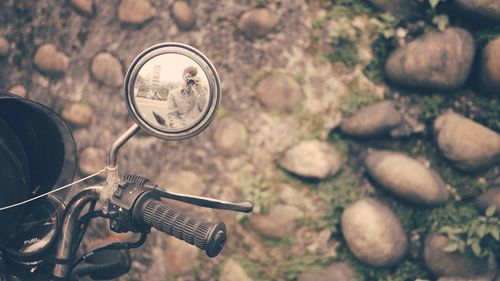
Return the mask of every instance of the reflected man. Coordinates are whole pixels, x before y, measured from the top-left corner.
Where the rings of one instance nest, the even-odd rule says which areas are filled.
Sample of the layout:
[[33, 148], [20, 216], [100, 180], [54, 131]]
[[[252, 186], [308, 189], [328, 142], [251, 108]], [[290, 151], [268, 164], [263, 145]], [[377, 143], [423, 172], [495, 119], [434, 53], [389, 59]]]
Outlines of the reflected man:
[[207, 101], [207, 92], [206, 87], [203, 86], [196, 67], [190, 66], [185, 68], [182, 77], [182, 85], [177, 89], [169, 93], [167, 100], [167, 112], [168, 124], [175, 129], [180, 129], [189, 125], [198, 119], [203, 112]]

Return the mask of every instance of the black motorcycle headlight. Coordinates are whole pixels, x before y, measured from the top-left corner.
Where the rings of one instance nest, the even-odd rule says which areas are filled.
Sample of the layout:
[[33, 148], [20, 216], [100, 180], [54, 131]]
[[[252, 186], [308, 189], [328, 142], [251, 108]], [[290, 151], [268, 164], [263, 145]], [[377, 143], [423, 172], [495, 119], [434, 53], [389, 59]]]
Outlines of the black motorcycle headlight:
[[[70, 183], [73, 179], [76, 168], [76, 149], [74, 139], [68, 126], [55, 112], [41, 104], [0, 91], [0, 207], [4, 207], [30, 198]], [[46, 206], [49, 198], [42, 198], [31, 203], [10, 209], [0, 211], [0, 246], [14, 250], [19, 245], [12, 245], [21, 233], [25, 235], [26, 225], [30, 225], [31, 229], [36, 229], [38, 222], [42, 228], [46, 220], [32, 213], [40, 211], [40, 206]], [[54, 194], [57, 200], [63, 202], [70, 190], [66, 189]], [[54, 214], [46, 213], [46, 218], [51, 218]], [[31, 239], [24, 239], [23, 243], [29, 244]], [[31, 223], [30, 218], [37, 218]], [[30, 242], [33, 242], [41, 237], [37, 237]]]

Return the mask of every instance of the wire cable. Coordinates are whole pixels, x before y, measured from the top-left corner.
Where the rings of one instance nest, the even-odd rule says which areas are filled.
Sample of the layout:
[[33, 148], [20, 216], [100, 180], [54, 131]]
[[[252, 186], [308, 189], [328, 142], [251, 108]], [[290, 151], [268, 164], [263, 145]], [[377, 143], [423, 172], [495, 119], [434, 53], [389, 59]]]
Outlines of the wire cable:
[[97, 176], [105, 172], [110, 168], [108, 167], [105, 168], [93, 174], [76, 181], [69, 184], [50, 191], [45, 193], [23, 201], [10, 205], [3, 207], [0, 208], [0, 211], [2, 211], [16, 207], [36, 200], [46, 196], [50, 194], [55, 193], [59, 191], [79, 183], [85, 181], [89, 179]]
[[96, 203], [96, 201], [92, 201], [90, 204], [89, 209], [86, 215], [82, 216], [79, 221], [80, 223], [80, 230], [76, 239], [74, 243], [74, 246], [71, 252], [71, 256], [72, 256], [76, 253], [86, 231], [95, 209]]

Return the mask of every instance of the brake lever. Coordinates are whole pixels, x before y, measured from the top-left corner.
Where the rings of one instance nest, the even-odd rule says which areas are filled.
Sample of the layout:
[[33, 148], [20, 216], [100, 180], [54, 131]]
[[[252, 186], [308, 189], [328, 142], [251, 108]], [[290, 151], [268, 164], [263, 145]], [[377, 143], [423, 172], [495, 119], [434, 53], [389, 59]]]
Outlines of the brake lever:
[[227, 210], [248, 213], [252, 212], [253, 208], [253, 203], [249, 201], [245, 201], [237, 203], [230, 202], [209, 198], [176, 193], [167, 191], [161, 190], [156, 186], [148, 186], [153, 189], [158, 193], [160, 197], [174, 200], [198, 206], [210, 208], [215, 209]]

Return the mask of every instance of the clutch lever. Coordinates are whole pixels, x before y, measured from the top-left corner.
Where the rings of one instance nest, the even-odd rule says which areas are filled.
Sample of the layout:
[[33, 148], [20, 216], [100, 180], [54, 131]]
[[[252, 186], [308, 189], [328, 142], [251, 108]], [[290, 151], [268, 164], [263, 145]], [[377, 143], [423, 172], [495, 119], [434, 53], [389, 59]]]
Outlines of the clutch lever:
[[215, 209], [227, 210], [240, 212], [249, 213], [253, 210], [253, 203], [249, 201], [245, 201], [237, 203], [230, 202], [209, 198], [176, 193], [172, 192], [165, 191], [157, 188], [157, 186], [152, 186], [144, 185], [147, 187], [154, 189], [158, 193], [160, 197], [164, 198], [171, 199], [189, 204]]

